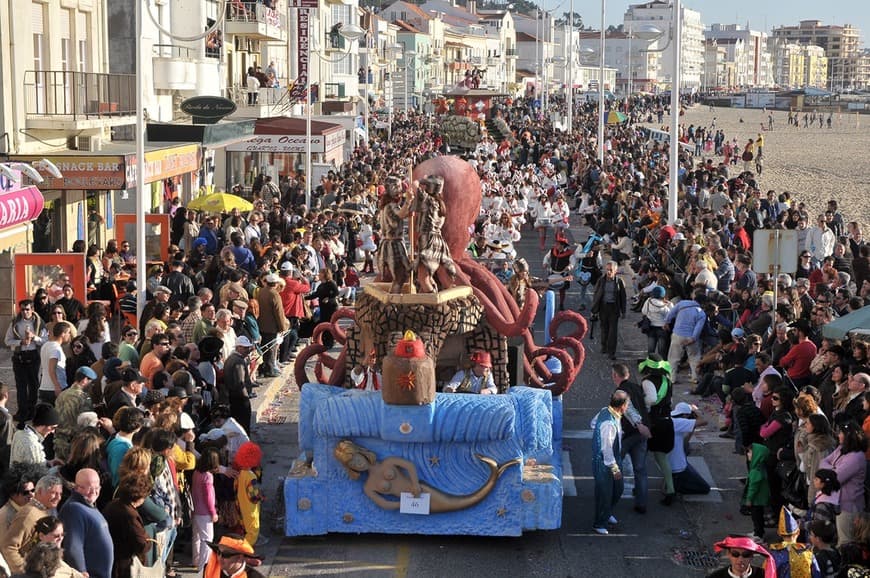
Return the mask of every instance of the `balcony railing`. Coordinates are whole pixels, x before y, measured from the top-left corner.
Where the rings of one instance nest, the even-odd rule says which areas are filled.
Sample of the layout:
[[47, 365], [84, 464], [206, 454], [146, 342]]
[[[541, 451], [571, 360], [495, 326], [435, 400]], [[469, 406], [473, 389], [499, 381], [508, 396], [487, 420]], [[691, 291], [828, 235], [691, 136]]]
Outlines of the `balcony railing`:
[[236, 104], [239, 108], [261, 106], [274, 106], [281, 102], [287, 87], [261, 88], [254, 92], [249, 92], [247, 88], [243, 86], [234, 86], [226, 89], [225, 96]]
[[153, 44], [152, 57], [177, 59], [192, 60], [200, 56], [200, 51], [189, 47], [167, 44]]
[[283, 30], [286, 29], [286, 16], [260, 2], [240, 2], [235, 0], [227, 3], [226, 10], [226, 22], [235, 22], [260, 23], [279, 28]]
[[518, 56], [518, 49], [514, 48], [509, 48], [505, 50], [505, 55], [509, 57], [514, 57]]
[[135, 75], [124, 74], [90, 73], [85, 72], [63, 71], [32, 70], [25, 72], [25, 109], [27, 115], [70, 117], [74, 120], [131, 115], [136, 113]]

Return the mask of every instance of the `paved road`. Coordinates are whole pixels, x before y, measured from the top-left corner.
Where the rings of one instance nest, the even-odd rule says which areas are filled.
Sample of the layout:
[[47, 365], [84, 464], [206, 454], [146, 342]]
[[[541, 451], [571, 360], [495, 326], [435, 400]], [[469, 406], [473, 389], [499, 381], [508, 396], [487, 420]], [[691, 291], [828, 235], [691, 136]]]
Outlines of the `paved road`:
[[[742, 487], [736, 479], [743, 474], [742, 458], [732, 454], [730, 440], [719, 439], [712, 406], [701, 404], [714, 425], [697, 435], [692, 445], [693, 455], [711, 470], [716, 493], [705, 501], [678, 500], [671, 508], [658, 505], [660, 479], [652, 459], [649, 463], [652, 488], [649, 512], [644, 516], [633, 513], [631, 499], [624, 499], [615, 512], [621, 523], [609, 537], [591, 534], [592, 495], [589, 420], [605, 404], [611, 388], [609, 360], [603, 359], [594, 340], [586, 339], [587, 361], [574, 386], [564, 396], [566, 469], [563, 525], [559, 531], [530, 533], [520, 538], [427, 537], [382, 535], [334, 535], [312, 538], [284, 538], [280, 528], [280, 480], [297, 454], [297, 421], [298, 391], [287, 367], [284, 377], [264, 385], [254, 405], [259, 417], [253, 436], [265, 448], [265, 486], [269, 494], [262, 523], [265, 529], [277, 524], [277, 531], [264, 530], [270, 541], [257, 549], [266, 556], [264, 571], [271, 576], [433, 577], [572, 576], [666, 577], [699, 576], [701, 572], [677, 561], [711, 562], [709, 545], [726, 533], [751, 529], [751, 522], [737, 513], [737, 498]], [[646, 342], [635, 326], [638, 316], [632, 313], [620, 325], [619, 358], [633, 363], [642, 353]], [[544, 277], [535, 233], [524, 232], [524, 239], [518, 243], [518, 252], [529, 261], [533, 274]], [[0, 381], [14, 385], [9, 350], [0, 348]], [[569, 290], [567, 306], [576, 309], [579, 298], [575, 287]], [[585, 241], [586, 233], [576, 223], [571, 232], [576, 241]], [[543, 342], [542, 322], [536, 324], [538, 343]], [[674, 402], [689, 397], [678, 387]], [[10, 393], [10, 405], [14, 413], [15, 392]], [[181, 552], [176, 558], [184, 562], [188, 558]], [[629, 282], [630, 271], [621, 271]], [[196, 574], [182, 571], [183, 577]]]
[[[732, 441], [719, 438], [714, 406], [700, 404], [713, 424], [698, 434], [692, 444], [693, 460], [699, 468], [709, 468], [715, 492], [699, 500], [680, 499], [670, 507], [659, 505], [661, 478], [650, 458], [650, 505], [647, 515], [634, 514], [630, 497], [622, 500], [615, 513], [621, 524], [606, 538], [591, 532], [592, 493], [589, 420], [605, 404], [611, 390], [610, 361], [599, 354], [596, 341], [587, 339], [587, 361], [574, 386], [564, 396], [566, 473], [562, 529], [557, 531], [533, 532], [519, 538], [500, 538], [373, 535], [334, 535], [306, 538], [283, 538], [280, 531], [272, 533], [270, 543], [257, 549], [267, 556], [263, 570], [272, 577], [307, 576], [401, 577], [580, 576], [659, 577], [703, 576], [717, 560], [711, 553], [711, 543], [729, 532], [749, 532], [751, 522], [738, 514], [737, 501], [741, 487], [737, 479], [743, 472], [742, 459], [732, 454]], [[263, 444], [266, 456], [266, 488], [274, 493], [296, 450], [296, 419], [298, 392], [291, 380], [277, 380], [261, 394], [255, 438]], [[619, 358], [633, 364], [645, 350], [645, 338], [634, 328], [639, 316], [632, 313], [620, 325]], [[528, 232], [517, 248], [528, 259], [533, 273], [542, 277], [542, 255], [532, 234]], [[567, 307], [576, 308], [579, 298], [575, 288], [569, 292]], [[677, 386], [674, 403], [682, 399], [698, 403]], [[577, 241], [585, 240], [585, 233], [576, 225], [572, 233]], [[270, 513], [278, 503], [273, 495], [266, 508]], [[537, 342], [542, 342], [542, 324], [537, 320]], [[621, 271], [630, 286], [630, 271]]]

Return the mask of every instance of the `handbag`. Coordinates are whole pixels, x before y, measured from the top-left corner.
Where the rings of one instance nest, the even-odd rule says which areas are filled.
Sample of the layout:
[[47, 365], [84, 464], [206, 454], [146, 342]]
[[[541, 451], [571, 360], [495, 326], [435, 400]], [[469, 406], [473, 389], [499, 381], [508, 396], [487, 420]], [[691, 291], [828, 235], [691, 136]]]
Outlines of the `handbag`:
[[643, 334], [648, 334], [652, 327], [651, 321], [645, 314], [641, 319], [636, 325]]
[[165, 571], [165, 567], [162, 561], [158, 559], [152, 566], [145, 566], [140, 560], [138, 556], [134, 556], [132, 563], [130, 576], [133, 578], [163, 578]]

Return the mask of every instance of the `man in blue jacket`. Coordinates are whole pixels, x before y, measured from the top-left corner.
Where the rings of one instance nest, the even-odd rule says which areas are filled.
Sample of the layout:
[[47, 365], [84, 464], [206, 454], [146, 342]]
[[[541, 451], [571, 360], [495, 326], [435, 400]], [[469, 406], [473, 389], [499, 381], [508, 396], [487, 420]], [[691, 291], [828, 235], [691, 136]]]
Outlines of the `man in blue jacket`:
[[107, 522], [95, 505], [101, 490], [100, 476], [94, 469], [84, 468], [76, 474], [74, 491], [60, 510], [59, 515], [64, 525], [65, 535], [63, 546], [65, 561], [73, 568], [81, 572], [87, 572], [90, 578], [111, 578], [113, 562], [113, 544]]
[[701, 357], [700, 336], [706, 322], [707, 317], [701, 305], [706, 301], [705, 289], [695, 290], [693, 299], [680, 300], [669, 313], [666, 319], [666, 324], [672, 331], [671, 343], [668, 355], [668, 361], [671, 367], [671, 383], [677, 383], [676, 374], [684, 352], [688, 357], [692, 383], [698, 384], [698, 370]]

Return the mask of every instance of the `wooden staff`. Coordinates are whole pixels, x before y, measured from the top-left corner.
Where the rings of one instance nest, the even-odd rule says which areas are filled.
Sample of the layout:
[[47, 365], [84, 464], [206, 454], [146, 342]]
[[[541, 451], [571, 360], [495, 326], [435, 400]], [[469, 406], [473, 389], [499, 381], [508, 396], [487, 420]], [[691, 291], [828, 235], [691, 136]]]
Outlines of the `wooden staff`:
[[[416, 201], [416, 192], [414, 192], [414, 197], [408, 202], [411, 202], [411, 211], [409, 214], [409, 260], [410, 264], [409, 271], [409, 294], [416, 294], [416, 289], [414, 281], [415, 268], [414, 265], [416, 246], [416, 213], [415, 209]], [[412, 182], [409, 190], [414, 191], [414, 183]]]

